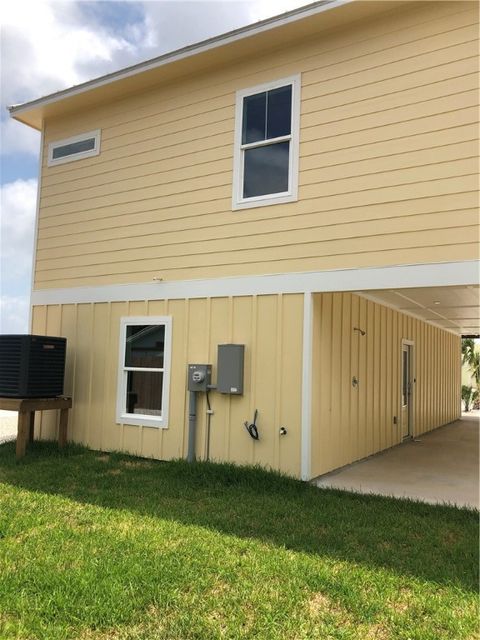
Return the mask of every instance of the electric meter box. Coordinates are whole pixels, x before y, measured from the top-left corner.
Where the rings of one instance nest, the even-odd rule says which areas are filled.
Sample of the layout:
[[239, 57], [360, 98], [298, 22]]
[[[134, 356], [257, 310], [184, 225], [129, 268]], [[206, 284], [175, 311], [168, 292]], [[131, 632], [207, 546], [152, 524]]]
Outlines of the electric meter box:
[[188, 391], [206, 392], [211, 384], [212, 365], [208, 364], [188, 364]]
[[218, 346], [217, 373], [217, 390], [221, 393], [239, 395], [243, 395], [244, 377], [244, 353], [245, 349], [244, 345], [236, 344], [223, 344]]

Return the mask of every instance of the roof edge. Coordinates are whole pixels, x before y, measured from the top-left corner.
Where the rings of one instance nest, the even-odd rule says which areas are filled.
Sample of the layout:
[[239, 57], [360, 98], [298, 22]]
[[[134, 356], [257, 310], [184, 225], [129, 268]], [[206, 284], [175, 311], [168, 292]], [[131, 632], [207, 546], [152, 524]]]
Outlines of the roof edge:
[[337, 8], [343, 5], [350, 4], [357, 0], [318, 0], [318, 1], [240, 28], [186, 46], [151, 59], [132, 65], [88, 81], [18, 105], [7, 106], [10, 116], [14, 118], [19, 115], [33, 108], [51, 104], [88, 91], [168, 64], [251, 36], [291, 22]]

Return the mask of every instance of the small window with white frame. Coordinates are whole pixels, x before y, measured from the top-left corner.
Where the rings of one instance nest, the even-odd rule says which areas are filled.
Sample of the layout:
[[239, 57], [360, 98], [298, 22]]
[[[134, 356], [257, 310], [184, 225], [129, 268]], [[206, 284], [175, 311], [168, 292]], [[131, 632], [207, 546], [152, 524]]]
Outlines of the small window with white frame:
[[53, 166], [98, 155], [100, 152], [100, 130], [96, 130], [65, 139], [53, 142], [48, 145], [48, 166]]
[[171, 343], [171, 317], [157, 317], [143, 316], [121, 318], [120, 329], [120, 352], [117, 400], [117, 423], [148, 426], [164, 428], [168, 426], [169, 381], [170, 377]]
[[237, 92], [236, 99], [234, 168], [233, 198], [232, 209], [240, 209], [294, 201], [298, 199], [298, 170], [300, 103], [300, 75], [290, 77]]

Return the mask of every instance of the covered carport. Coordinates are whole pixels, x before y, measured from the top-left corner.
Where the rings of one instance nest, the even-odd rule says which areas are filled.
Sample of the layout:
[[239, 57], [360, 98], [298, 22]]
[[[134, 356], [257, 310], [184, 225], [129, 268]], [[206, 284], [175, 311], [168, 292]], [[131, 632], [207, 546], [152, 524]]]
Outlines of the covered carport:
[[[445, 503], [472, 508], [479, 508], [479, 436], [480, 416], [478, 410], [462, 414], [460, 419], [452, 421], [427, 432], [418, 421], [418, 410], [411, 406], [411, 415], [417, 415], [417, 424], [405, 429], [401, 426], [403, 438], [401, 442], [378, 453], [320, 476], [314, 480], [316, 486], [414, 499], [432, 503]], [[375, 303], [414, 317], [458, 336], [480, 336], [479, 287], [475, 285], [409, 288], [355, 292], [359, 295]], [[413, 392], [418, 374], [415, 369], [415, 345], [406, 353], [405, 344], [413, 341], [402, 340], [402, 356], [400, 360], [401, 413], [406, 408], [408, 420], [408, 403], [420, 401]], [[452, 391], [440, 385], [437, 391], [438, 403], [442, 404], [444, 391]], [[455, 375], [456, 385], [461, 385], [461, 376]], [[458, 351], [458, 369], [462, 356]], [[427, 375], [428, 371], [424, 368], [423, 374]], [[439, 354], [432, 354], [434, 360]]]
[[463, 415], [461, 419], [368, 458], [316, 479], [315, 483], [320, 487], [327, 487], [363, 493], [367, 493], [419, 500], [430, 503], [453, 504], [460, 507], [479, 508], [479, 411]]

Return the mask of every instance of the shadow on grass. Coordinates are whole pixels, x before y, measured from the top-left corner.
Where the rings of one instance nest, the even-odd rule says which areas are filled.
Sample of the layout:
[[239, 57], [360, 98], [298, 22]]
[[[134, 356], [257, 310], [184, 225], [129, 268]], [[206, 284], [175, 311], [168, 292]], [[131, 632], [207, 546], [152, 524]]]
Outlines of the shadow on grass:
[[230, 535], [254, 539], [292, 550], [383, 568], [440, 584], [453, 584], [476, 593], [478, 582], [478, 514], [474, 511], [371, 496], [365, 496], [333, 490], [322, 490], [272, 472], [224, 464], [197, 463], [190, 465], [184, 461], [161, 462], [91, 451], [72, 445], [60, 453], [54, 443], [34, 443], [22, 461], [15, 462], [15, 442], [0, 445], [0, 481], [24, 489], [63, 496], [79, 502], [137, 513], [203, 527]]

